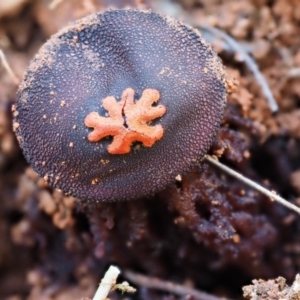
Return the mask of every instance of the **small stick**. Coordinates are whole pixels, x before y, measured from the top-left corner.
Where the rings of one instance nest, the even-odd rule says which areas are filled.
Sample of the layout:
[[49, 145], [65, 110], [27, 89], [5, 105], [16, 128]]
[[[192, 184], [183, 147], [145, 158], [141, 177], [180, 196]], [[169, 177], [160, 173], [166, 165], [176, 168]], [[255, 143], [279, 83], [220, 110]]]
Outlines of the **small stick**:
[[237, 172], [226, 166], [210, 156], [206, 155], [204, 158], [206, 161], [217, 167], [228, 174], [234, 177], [243, 182], [249, 186], [269, 197], [270, 197], [271, 200], [276, 201], [280, 203], [284, 206], [294, 211], [299, 214], [300, 214], [300, 208], [293, 204], [289, 202], [280, 196], [275, 193], [274, 191], [270, 191], [262, 186], [247, 178]]
[[270, 108], [272, 112], [278, 111], [278, 105], [275, 99], [265, 78], [260, 71], [255, 62], [253, 58], [244, 50], [242, 46], [229, 35], [223, 31], [209, 26], [203, 25], [199, 25], [200, 30], [203, 30], [212, 33], [213, 35], [221, 37], [229, 46], [239, 54], [247, 66], [249, 70], [251, 70], [257, 82], [261, 88], [264, 95], [267, 99]]
[[50, 10], [54, 10], [63, 0], [54, 0], [48, 5], [50, 6], [48, 6]]
[[116, 280], [119, 274], [120, 274], [120, 270], [116, 267], [114, 266], [110, 266], [108, 270], [105, 274], [101, 282], [97, 291], [92, 300], [105, 300], [107, 297], [112, 288], [116, 285]]
[[292, 79], [293, 78], [300, 78], [300, 68], [298, 67], [293, 67], [295, 68], [291, 68], [287, 73], [287, 77]]
[[10, 76], [13, 81], [15, 84], [19, 84], [19, 80], [18, 78], [13, 71], [10, 66], [6, 59], [4, 52], [3, 52], [1, 48], [0, 51], [0, 63], [1, 61], [4, 68]]
[[227, 298], [220, 298], [188, 287], [168, 281], [164, 281], [157, 278], [145, 276], [128, 270], [124, 272], [125, 277], [132, 282], [137, 285], [158, 290], [167, 292], [181, 296], [187, 296], [187, 295], [191, 296], [196, 300], [214, 300], [229, 299]]

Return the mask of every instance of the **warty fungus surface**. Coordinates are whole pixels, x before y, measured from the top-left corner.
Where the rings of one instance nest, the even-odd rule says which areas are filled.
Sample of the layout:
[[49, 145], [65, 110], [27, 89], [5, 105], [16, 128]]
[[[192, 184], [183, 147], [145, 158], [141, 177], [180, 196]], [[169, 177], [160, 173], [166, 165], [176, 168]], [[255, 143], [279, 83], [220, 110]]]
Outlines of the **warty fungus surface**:
[[226, 98], [225, 78], [222, 64], [217, 56], [197, 31], [179, 22], [152, 12], [128, 9], [129, 10], [113, 10], [88, 16], [65, 28], [51, 38], [40, 50], [31, 63], [18, 90], [18, 100], [14, 107], [14, 129], [25, 156], [39, 174], [52, 185], [83, 200], [92, 201], [108, 201], [138, 198], [156, 192], [174, 180], [176, 176], [188, 170], [199, 162], [210, 146], [218, 130], [223, 115]]

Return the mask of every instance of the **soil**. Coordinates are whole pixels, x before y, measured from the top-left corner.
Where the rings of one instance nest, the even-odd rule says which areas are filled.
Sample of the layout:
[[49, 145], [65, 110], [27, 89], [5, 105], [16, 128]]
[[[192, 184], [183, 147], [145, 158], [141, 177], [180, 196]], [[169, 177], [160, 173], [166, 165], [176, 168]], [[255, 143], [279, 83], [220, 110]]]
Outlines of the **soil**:
[[[41, 0], [1, 0], [0, 5], [0, 47], [12, 71], [4, 64], [2, 55], [0, 62], [0, 286], [0, 299], [11, 300], [52, 300], [92, 297], [106, 269], [113, 263], [124, 272], [119, 281], [126, 280], [126, 271], [133, 271], [151, 277], [155, 277], [212, 294], [219, 298], [243, 299], [243, 285], [246, 299], [298, 299], [294, 294], [289, 298], [285, 284], [291, 285], [300, 267], [300, 217], [234, 178], [203, 161], [193, 170], [181, 176], [164, 190], [146, 198], [127, 202], [105, 203], [92, 206], [51, 188], [36, 174], [23, 157], [12, 127], [13, 113], [11, 109], [16, 100], [16, 90], [31, 59], [47, 39], [72, 21], [94, 12], [106, 10], [110, 7], [144, 7], [175, 17], [194, 27], [216, 27], [229, 35], [241, 46], [237, 50], [212, 32], [203, 30], [203, 35], [218, 53], [226, 67], [229, 93], [225, 116], [217, 137], [208, 153], [219, 157], [222, 162], [271, 190], [275, 191], [296, 205], [300, 204], [300, 2], [296, 0], [206, 0], [153, 1], [113, 0], [63, 0], [59, 1]], [[109, 299], [197, 299], [192, 296], [178, 296], [167, 291], [158, 290], [132, 283], [138, 290], [133, 296], [113, 291]], [[242, 51], [253, 57], [259, 70], [266, 80], [279, 106], [277, 113], [272, 111], [259, 82], [246, 65]], [[260, 292], [253, 298], [257, 285]]]

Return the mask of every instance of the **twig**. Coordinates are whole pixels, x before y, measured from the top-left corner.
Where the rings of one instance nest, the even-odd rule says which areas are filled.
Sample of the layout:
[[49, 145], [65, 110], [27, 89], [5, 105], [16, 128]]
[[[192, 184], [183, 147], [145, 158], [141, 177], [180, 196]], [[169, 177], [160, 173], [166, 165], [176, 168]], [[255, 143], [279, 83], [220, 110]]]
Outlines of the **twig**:
[[119, 274], [120, 274], [120, 270], [118, 268], [114, 266], [110, 266], [108, 270], [105, 274], [101, 282], [97, 291], [92, 300], [104, 300], [108, 297], [107, 296], [111, 290], [116, 284], [116, 280]]
[[300, 275], [298, 274], [297, 274], [295, 279], [292, 285], [289, 290], [288, 294], [286, 296], [287, 299], [296, 299], [298, 298], [299, 300], [300, 292]]
[[126, 270], [123, 275], [129, 280], [133, 282], [134, 284], [149, 288], [155, 289], [163, 291], [182, 296], [190, 295], [196, 300], [214, 300], [229, 299], [227, 298], [221, 298], [187, 287], [186, 286], [167, 281], [164, 281], [157, 278], [151, 277], [132, 272], [133, 271]]
[[292, 79], [293, 78], [300, 78], [300, 67], [294, 67], [296, 68], [291, 68], [287, 73], [287, 77]]
[[119, 290], [123, 293], [125, 292], [128, 293], [133, 293], [137, 290], [128, 284], [130, 283], [126, 282], [126, 281], [120, 284], [116, 284], [116, 282], [117, 278], [120, 273], [120, 271], [117, 267], [113, 266], [110, 266], [108, 270], [105, 274], [101, 282], [97, 291], [92, 300], [106, 300], [108, 295], [110, 291]]
[[19, 80], [18, 78], [13, 71], [7, 61], [4, 53], [0, 48], [0, 63], [1, 61], [4, 68], [10, 76], [13, 81], [15, 84], [19, 84]]
[[244, 61], [249, 70], [251, 70], [257, 82], [261, 88], [264, 95], [267, 99], [270, 108], [272, 112], [278, 111], [278, 105], [275, 99], [265, 78], [260, 71], [256, 64], [254, 60], [243, 48], [239, 43], [226, 33], [223, 31], [209, 26], [203, 25], [198, 25], [199, 29], [210, 33], [224, 40], [229, 47], [240, 55], [242, 60]]
[[216, 160], [210, 156], [206, 155], [204, 159], [208, 162], [222, 170], [228, 174], [234, 177], [260, 192], [269, 197], [270, 197], [271, 200], [276, 201], [280, 203], [284, 206], [294, 211], [299, 214], [300, 214], [300, 208], [293, 204], [289, 202], [274, 192], [267, 189], [247, 178], [235, 171]]
[[50, 10], [54, 10], [63, 0], [54, 0], [48, 5], [50, 6], [48, 6]]

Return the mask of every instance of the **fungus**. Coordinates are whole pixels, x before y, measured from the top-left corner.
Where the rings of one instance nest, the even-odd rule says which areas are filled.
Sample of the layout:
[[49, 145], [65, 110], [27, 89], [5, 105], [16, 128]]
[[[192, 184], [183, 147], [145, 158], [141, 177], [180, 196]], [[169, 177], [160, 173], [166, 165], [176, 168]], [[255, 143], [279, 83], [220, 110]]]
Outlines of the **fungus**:
[[[110, 114], [109, 118], [103, 117], [96, 112], [91, 112], [85, 119], [85, 125], [89, 127], [93, 127], [95, 130], [88, 135], [88, 140], [91, 142], [96, 142], [107, 136], [113, 136], [114, 138], [112, 144], [107, 147], [109, 154], [124, 154], [129, 153], [131, 149], [130, 147], [133, 142], [138, 141], [142, 142], [144, 146], [150, 147], [158, 140], [162, 138], [163, 134], [163, 129], [161, 125], [149, 126], [146, 123], [165, 114], [166, 110], [165, 106], [152, 107], [151, 105], [159, 99], [159, 92], [153, 89], [147, 89], [143, 92], [142, 97], [136, 104], [134, 101], [134, 92], [130, 87], [123, 92], [121, 101], [117, 102], [115, 97], [110, 96], [102, 100], [103, 106]], [[123, 113], [126, 118], [126, 120], [123, 119]], [[127, 124], [128, 129], [125, 128]]]
[[129, 9], [127, 10], [113, 10], [88, 16], [65, 28], [51, 38], [40, 50], [31, 63], [19, 88], [15, 108], [17, 112], [14, 121], [16, 134], [25, 156], [34, 169], [53, 186], [80, 199], [88, 201], [108, 201], [138, 198], [156, 192], [175, 180], [178, 176], [196, 165], [208, 150], [220, 126], [226, 100], [225, 77], [222, 64], [217, 56], [197, 31], [179, 22], [152, 12]]

